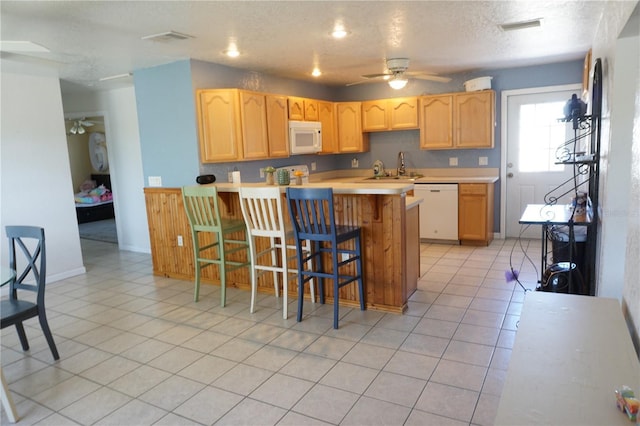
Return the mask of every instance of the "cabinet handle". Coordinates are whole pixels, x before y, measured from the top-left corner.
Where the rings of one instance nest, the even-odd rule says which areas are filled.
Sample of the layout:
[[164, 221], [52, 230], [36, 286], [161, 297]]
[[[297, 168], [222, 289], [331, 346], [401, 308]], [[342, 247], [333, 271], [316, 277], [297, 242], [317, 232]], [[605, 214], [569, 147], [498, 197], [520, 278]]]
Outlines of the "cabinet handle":
[[436, 190], [433, 189], [429, 191], [432, 192], [438, 192], [436, 193], [442, 192], [440, 190]]

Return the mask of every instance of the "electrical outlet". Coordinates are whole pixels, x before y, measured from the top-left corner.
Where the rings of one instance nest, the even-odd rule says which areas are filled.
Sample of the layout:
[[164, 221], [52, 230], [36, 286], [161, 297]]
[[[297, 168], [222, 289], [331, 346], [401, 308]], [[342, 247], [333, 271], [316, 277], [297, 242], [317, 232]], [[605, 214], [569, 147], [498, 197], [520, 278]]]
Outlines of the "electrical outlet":
[[311, 169], [312, 171], [316, 171], [317, 167], [317, 166], [316, 162], [311, 162]]
[[479, 166], [484, 166], [488, 165], [488, 157], [484, 156], [485, 157], [479, 157], [479, 163], [478, 161]]
[[177, 238], [177, 245], [179, 246], [183, 246], [183, 239], [182, 235], [178, 235]]
[[150, 187], [161, 187], [162, 185], [162, 181], [161, 176], [149, 176], [148, 178], [148, 182]]
[[458, 158], [456, 157], [450, 157], [449, 160], [449, 166], [458, 166]]
[[265, 176], [264, 168], [260, 168], [259, 170], [260, 176], [260, 178], [264, 178]]
[[341, 261], [343, 262], [348, 260], [349, 258], [349, 254], [347, 253], [341, 253]]
[[233, 182], [233, 176], [232, 171], [228, 171], [228, 182], [231, 183]]
[[359, 167], [359, 163], [358, 159], [354, 157], [352, 160], [351, 164], [352, 168], [357, 168]]

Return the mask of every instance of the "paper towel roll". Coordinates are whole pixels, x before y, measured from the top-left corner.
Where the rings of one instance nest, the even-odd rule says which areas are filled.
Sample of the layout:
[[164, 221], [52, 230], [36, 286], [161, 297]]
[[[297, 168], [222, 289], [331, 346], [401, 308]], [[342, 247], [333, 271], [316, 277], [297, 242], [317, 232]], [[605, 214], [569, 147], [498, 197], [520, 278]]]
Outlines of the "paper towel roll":
[[235, 183], [241, 183], [241, 178], [240, 171], [233, 171], [232, 174], [232, 182]]

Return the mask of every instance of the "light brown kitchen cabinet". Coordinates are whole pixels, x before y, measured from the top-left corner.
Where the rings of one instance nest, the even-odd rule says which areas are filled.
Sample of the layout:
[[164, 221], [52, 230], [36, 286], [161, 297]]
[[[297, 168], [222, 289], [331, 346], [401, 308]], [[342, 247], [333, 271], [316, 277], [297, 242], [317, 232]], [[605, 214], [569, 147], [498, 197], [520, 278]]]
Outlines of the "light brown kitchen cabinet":
[[362, 102], [362, 124], [364, 132], [414, 129], [418, 128], [418, 101], [417, 97], [403, 97]]
[[318, 101], [318, 108], [319, 120], [322, 125], [322, 149], [321, 153], [326, 154], [332, 154], [337, 153], [339, 148], [337, 141], [335, 113], [335, 107], [333, 102], [323, 101]]
[[454, 98], [454, 123], [457, 123], [455, 137], [455, 143], [458, 148], [494, 148], [495, 108], [495, 92], [490, 90], [484, 91], [468, 92], [457, 94]]
[[423, 96], [419, 98], [420, 118], [420, 149], [453, 149], [492, 148], [494, 144], [495, 102], [495, 92], [491, 90], [467, 92]]
[[290, 120], [307, 121], [319, 121], [318, 100], [298, 97], [288, 97], [289, 118]]
[[460, 183], [458, 189], [458, 218], [459, 238], [462, 244], [479, 245], [488, 245], [493, 238], [493, 224], [494, 184], [468, 183]]
[[361, 102], [340, 102], [336, 104], [337, 135], [338, 139], [338, 149], [340, 153], [350, 153], [365, 152], [369, 150], [369, 143], [368, 134], [364, 134], [362, 131]]
[[267, 126], [266, 99], [265, 94], [246, 91], [240, 91], [241, 118], [242, 128], [243, 151], [245, 160], [263, 159], [269, 157], [269, 147]]
[[267, 128], [269, 147], [269, 158], [280, 157], [289, 157], [288, 120], [288, 105], [286, 96], [272, 95], [265, 95], [266, 103], [266, 108]]
[[237, 89], [224, 89], [220, 90], [197, 90], [197, 106], [199, 139], [201, 162], [226, 162], [239, 160], [243, 158], [241, 138], [242, 132], [240, 118], [239, 94]]

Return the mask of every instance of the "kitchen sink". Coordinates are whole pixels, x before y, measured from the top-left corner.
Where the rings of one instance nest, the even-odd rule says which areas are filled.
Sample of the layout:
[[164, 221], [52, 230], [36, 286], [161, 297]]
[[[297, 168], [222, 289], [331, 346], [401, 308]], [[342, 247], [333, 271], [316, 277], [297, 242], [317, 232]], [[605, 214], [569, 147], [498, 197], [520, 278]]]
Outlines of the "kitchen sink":
[[424, 176], [416, 174], [411, 176], [410, 175], [400, 176], [378, 176], [366, 178], [363, 180], [368, 181], [373, 181], [388, 182], [392, 183], [397, 182], [406, 182], [404, 181], [412, 182], [419, 178]]

